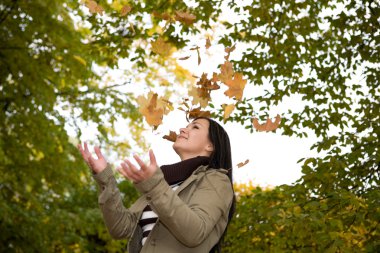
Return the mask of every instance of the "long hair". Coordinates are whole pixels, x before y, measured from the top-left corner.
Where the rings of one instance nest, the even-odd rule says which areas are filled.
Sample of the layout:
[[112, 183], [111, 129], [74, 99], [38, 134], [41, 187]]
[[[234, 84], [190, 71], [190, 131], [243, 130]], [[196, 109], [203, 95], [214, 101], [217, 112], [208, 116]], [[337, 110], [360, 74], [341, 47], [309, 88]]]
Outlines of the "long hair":
[[[232, 189], [233, 189], [232, 164], [231, 148], [230, 143], [229, 137], [227, 133], [221, 125], [215, 121], [209, 118], [205, 117], [199, 117], [195, 119], [204, 119], [208, 120], [209, 124], [208, 135], [210, 140], [213, 145], [213, 151], [210, 157], [209, 167], [214, 169], [218, 169], [222, 168], [228, 170], [227, 174], [230, 180]], [[228, 216], [228, 222], [226, 228], [217, 244], [210, 250], [210, 253], [220, 253], [222, 244], [226, 233], [228, 225], [232, 218], [235, 211], [236, 203], [235, 193], [233, 196], [233, 200]]]

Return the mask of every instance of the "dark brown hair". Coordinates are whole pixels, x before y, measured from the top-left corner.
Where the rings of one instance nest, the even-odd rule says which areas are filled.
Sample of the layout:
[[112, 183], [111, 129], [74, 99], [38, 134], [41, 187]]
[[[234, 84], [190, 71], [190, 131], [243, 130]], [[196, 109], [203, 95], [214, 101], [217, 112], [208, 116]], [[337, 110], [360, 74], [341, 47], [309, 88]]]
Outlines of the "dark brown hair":
[[[208, 135], [210, 140], [213, 145], [214, 149], [210, 157], [209, 167], [212, 169], [220, 169], [220, 168], [228, 170], [228, 176], [230, 180], [232, 189], [233, 189], [232, 164], [231, 148], [230, 143], [229, 137], [227, 133], [221, 125], [215, 121], [209, 118], [205, 117], [199, 117], [195, 119], [204, 119], [208, 120], [209, 124]], [[235, 193], [231, 207], [229, 211], [228, 219], [228, 223], [226, 228], [223, 234], [218, 242], [210, 251], [210, 253], [220, 253], [223, 240], [227, 231], [227, 227], [233, 216], [235, 210], [236, 202]]]

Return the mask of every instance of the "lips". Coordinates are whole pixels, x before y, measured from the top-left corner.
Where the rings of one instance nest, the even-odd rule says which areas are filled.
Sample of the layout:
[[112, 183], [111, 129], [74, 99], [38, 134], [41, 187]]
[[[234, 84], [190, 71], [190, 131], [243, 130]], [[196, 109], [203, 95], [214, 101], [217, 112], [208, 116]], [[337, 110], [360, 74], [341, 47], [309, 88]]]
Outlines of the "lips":
[[181, 135], [180, 135], [176, 138], [179, 139], [180, 138], [187, 139], [185, 136]]

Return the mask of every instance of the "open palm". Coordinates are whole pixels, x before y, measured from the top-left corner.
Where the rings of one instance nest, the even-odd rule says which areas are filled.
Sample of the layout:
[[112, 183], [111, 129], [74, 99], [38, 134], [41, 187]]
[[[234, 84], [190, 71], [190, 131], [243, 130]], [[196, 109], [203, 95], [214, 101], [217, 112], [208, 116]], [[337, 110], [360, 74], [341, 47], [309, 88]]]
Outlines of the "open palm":
[[82, 144], [78, 144], [78, 146], [77, 146], [83, 158], [89, 166], [94, 172], [94, 173], [98, 173], [102, 171], [106, 168], [107, 164], [107, 162], [105, 158], [101, 152], [100, 148], [96, 146], [94, 148], [95, 153], [97, 157], [98, 158], [93, 157], [89, 150], [86, 142], [85, 141], [83, 146], [82, 148]]

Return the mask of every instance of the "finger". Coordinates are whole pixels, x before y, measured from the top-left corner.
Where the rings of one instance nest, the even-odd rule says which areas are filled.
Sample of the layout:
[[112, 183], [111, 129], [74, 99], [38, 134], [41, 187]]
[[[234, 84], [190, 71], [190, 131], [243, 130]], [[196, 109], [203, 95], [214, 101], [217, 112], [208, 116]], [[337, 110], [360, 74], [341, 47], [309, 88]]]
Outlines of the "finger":
[[87, 142], [84, 142], [84, 151], [89, 153], [89, 151], [88, 147]]
[[156, 167], [157, 167], [157, 163], [156, 158], [152, 149], [149, 150], [150, 164], [155, 166]]
[[142, 161], [138, 155], [135, 155], [133, 156], [134, 158], [140, 166], [142, 170], [143, 168], [143, 171], [146, 167], [146, 164]]
[[88, 157], [85, 153], [85, 151], [84, 151], [82, 146], [80, 145], [82, 144], [78, 144], [77, 146], [83, 158], [87, 163], [88, 161]]
[[94, 150], [98, 158], [99, 159], [103, 159], [104, 157], [99, 147], [97, 145], [96, 147], [95, 145]]
[[120, 167], [117, 168], [117, 171], [121, 174], [123, 174], [121, 175], [128, 179], [130, 179], [127, 174], [123, 169], [120, 164]]
[[137, 169], [135, 165], [134, 165], [127, 159], [125, 160], [128, 166], [128, 167], [133, 175], [140, 180], [144, 179], [143, 178], [141, 171]]
[[137, 176], [133, 173], [128, 165], [129, 164], [123, 163], [121, 165], [123, 170], [126, 175], [126, 177], [130, 179], [134, 182], [136, 182], [140, 181], [139, 177]]

